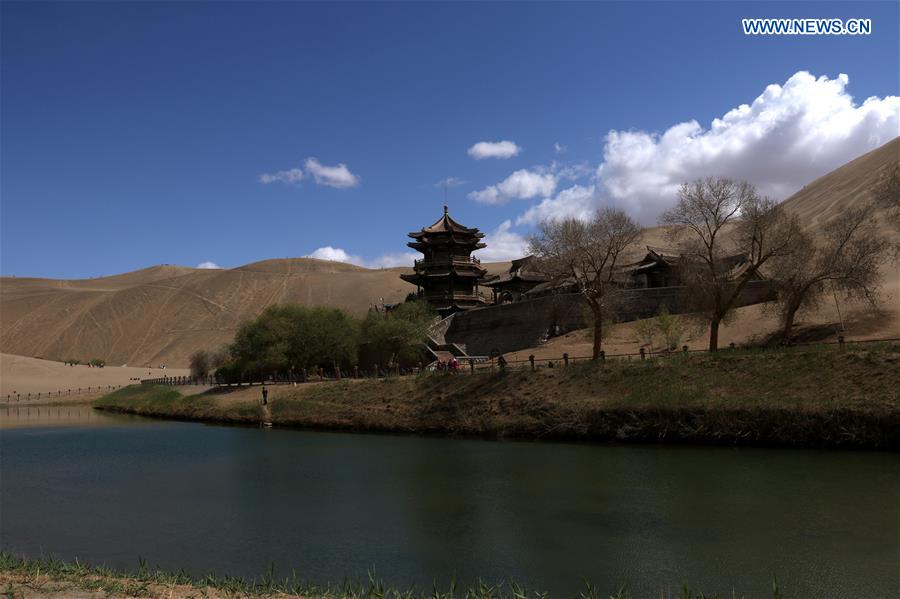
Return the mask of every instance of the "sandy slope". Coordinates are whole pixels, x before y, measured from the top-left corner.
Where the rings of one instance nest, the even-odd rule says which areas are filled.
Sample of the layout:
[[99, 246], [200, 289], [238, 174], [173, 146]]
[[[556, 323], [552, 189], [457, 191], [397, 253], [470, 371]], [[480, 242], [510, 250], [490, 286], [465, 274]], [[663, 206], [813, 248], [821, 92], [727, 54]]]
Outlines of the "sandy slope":
[[[103, 368], [91, 368], [85, 365], [71, 366], [58, 362], [14, 355], [0, 353], [0, 402], [6, 401], [7, 395], [17, 393], [22, 396], [61, 391], [65, 394], [68, 389], [74, 393], [78, 388], [85, 390], [90, 387], [133, 384], [134, 379], [167, 376], [181, 376], [189, 374], [187, 369], [125, 367], [107, 366]], [[73, 398], [73, 395], [63, 395], [62, 399]]]

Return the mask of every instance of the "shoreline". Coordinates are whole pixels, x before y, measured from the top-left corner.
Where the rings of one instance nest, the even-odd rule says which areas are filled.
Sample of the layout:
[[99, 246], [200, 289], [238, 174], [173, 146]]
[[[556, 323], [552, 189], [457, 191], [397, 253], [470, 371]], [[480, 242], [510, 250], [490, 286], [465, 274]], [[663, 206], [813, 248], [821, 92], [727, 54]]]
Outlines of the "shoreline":
[[[240, 577], [207, 575], [197, 578], [182, 570], [176, 573], [149, 567], [141, 560], [138, 570], [120, 570], [85, 564], [77, 560], [65, 561], [52, 558], [31, 559], [0, 550], [0, 583], [5, 595], [12, 597], [126, 597], [153, 596], [183, 599], [196, 597], [219, 598], [248, 597], [266, 597], [308, 599], [547, 599], [547, 593], [527, 589], [508, 579], [495, 583], [478, 582], [472, 586], [458, 588], [453, 581], [445, 588], [421, 589], [390, 586], [370, 572], [368, 580], [357, 582], [347, 579], [337, 584], [317, 585], [306, 584], [293, 573], [290, 577], [276, 574], [273, 567], [258, 577], [247, 579]], [[585, 588], [580, 597], [608, 597], [612, 599], [637, 599], [635, 595], [622, 585], [612, 585], [605, 591], [584, 579]], [[773, 599], [784, 596], [774, 577], [771, 586]], [[673, 584], [687, 596], [690, 592], [687, 584], [681, 581]], [[701, 593], [697, 596], [719, 597]]]
[[822, 351], [813, 355], [770, 352], [735, 352], [729, 354], [642, 362], [628, 361], [573, 365], [563, 368], [447, 376], [431, 374], [378, 380], [346, 380], [313, 387], [271, 387], [268, 415], [264, 415], [256, 387], [183, 396], [174, 387], [134, 386], [110, 394], [92, 404], [100, 410], [166, 419], [257, 427], [267, 420], [275, 427], [307, 430], [381, 433], [489, 439], [546, 440], [572, 442], [869, 449], [897, 451], [900, 444], [900, 343], [878, 348]]
[[[893, 417], [887, 422], [881, 417], [860, 414], [850, 411], [836, 416], [842, 420], [834, 421], [835, 414], [827, 415], [800, 414], [788, 411], [762, 413], [726, 411], [711, 413], [671, 410], [645, 413], [634, 411], [600, 412], [596, 416], [605, 420], [610, 429], [604, 433], [540, 433], [507, 431], [498, 432], [450, 429], [437, 426], [420, 429], [403, 428], [387, 425], [324, 424], [305, 420], [271, 421], [271, 428], [298, 431], [385, 435], [395, 435], [494, 441], [585, 443], [601, 445], [621, 445], [628, 444], [651, 445], [866, 450], [900, 452], [900, 440], [891, 434], [885, 442], [868, 435], [861, 439], [852, 435], [851, 431], [874, 430], [876, 437], [884, 437], [900, 427], [900, 416]], [[168, 421], [251, 428], [264, 428], [263, 419], [234, 416], [194, 416], [173, 414], [164, 411], [152, 412], [126, 408], [92, 406], [99, 411]], [[771, 422], [780, 422], [781, 434], [796, 435], [791, 440], [742, 429], [732, 433], [711, 430], [708, 434], [685, 434], [677, 428], [706, 428], [705, 416], [758, 424], [761, 415]], [[803, 435], [807, 426], [829, 427], [833, 434], [826, 438], [807, 438]], [[836, 438], [839, 430], [847, 438]], [[636, 430], [627, 431], [626, 426]]]

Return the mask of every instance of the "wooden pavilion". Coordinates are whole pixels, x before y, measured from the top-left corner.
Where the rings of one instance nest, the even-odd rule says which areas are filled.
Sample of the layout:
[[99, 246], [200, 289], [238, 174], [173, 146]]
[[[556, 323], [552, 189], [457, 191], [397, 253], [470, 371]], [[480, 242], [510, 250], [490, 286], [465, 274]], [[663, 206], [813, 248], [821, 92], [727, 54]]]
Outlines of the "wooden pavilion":
[[443, 317], [456, 312], [485, 305], [486, 301], [478, 289], [479, 280], [485, 276], [487, 271], [482, 267], [479, 260], [471, 256], [473, 251], [486, 247], [481, 240], [485, 236], [476, 228], [466, 227], [450, 218], [446, 204], [442, 217], [430, 226], [408, 234], [413, 240], [406, 245], [424, 254], [423, 258], [414, 262], [413, 273], [400, 275], [402, 279], [417, 286], [417, 295], [426, 299]]

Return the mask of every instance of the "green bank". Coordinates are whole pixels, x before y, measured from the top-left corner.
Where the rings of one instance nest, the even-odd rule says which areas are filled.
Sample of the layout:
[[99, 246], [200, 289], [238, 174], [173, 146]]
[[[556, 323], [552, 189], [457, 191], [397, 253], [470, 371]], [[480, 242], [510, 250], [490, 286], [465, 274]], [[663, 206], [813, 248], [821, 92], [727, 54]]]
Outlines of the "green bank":
[[844, 349], [828, 346], [770, 350], [727, 350], [712, 354], [694, 354], [644, 360], [610, 360], [562, 366], [450, 375], [433, 374], [372, 380], [349, 380], [273, 388], [266, 411], [259, 403], [259, 388], [221, 389], [185, 396], [176, 387], [132, 386], [107, 395], [93, 404], [100, 409], [156, 417], [243, 424], [270, 422], [275, 426], [333, 430], [373, 431], [511, 438], [628, 442], [647, 442], [897, 449], [900, 445], [900, 344], [888, 343]]

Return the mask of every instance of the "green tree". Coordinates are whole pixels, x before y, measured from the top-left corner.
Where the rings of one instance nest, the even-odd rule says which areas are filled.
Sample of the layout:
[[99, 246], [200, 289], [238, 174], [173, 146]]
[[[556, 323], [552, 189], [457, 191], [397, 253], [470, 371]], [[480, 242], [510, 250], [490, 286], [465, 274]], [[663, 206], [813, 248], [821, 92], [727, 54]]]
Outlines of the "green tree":
[[665, 350], [671, 350], [678, 347], [687, 329], [685, 322], [681, 317], [669, 313], [668, 309], [664, 304], [655, 317], [641, 320], [635, 323], [635, 331], [640, 341], [647, 345], [652, 353], [657, 343], [660, 343]]
[[210, 352], [206, 350], [197, 350], [190, 355], [189, 360], [191, 376], [197, 378], [204, 378], [208, 375], [212, 367], [212, 356]]
[[639, 341], [644, 345], [648, 346], [651, 353], [653, 351], [658, 334], [656, 320], [655, 318], [649, 318], [645, 319], [639, 320], [634, 324], [634, 329]]
[[665, 349], [670, 350], [677, 349], [687, 330], [687, 326], [684, 320], [680, 316], [676, 315], [670, 314], [667, 307], [663, 306], [655, 320], [655, 328], [658, 335], [665, 343]]
[[357, 320], [337, 309], [318, 307], [313, 308], [296, 305], [276, 305], [268, 308], [254, 321], [246, 323], [240, 327], [230, 348], [230, 362], [219, 369], [221, 375], [255, 378], [277, 373], [304, 372], [310, 368], [321, 368], [331, 370], [339, 367], [345, 369], [356, 363], [359, 333], [359, 324]]
[[362, 324], [361, 334], [362, 342], [361, 353], [365, 354], [367, 361], [372, 361], [383, 367], [404, 364], [414, 364], [423, 359], [428, 328], [435, 322], [436, 314], [427, 302], [416, 300], [405, 302], [387, 313], [370, 310]]

